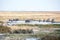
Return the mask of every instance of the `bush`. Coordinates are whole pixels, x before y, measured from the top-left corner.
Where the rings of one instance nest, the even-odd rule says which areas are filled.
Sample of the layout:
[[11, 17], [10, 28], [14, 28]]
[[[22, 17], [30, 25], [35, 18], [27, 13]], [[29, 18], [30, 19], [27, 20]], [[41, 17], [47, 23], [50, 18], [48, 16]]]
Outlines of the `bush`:
[[9, 33], [10, 32], [10, 28], [6, 26], [0, 26], [0, 33]]
[[25, 34], [30, 33], [28, 34], [33, 33], [33, 32], [32, 28], [31, 30], [27, 29], [20, 29], [18, 30], [14, 30], [13, 33], [21, 33]]
[[40, 40], [60, 40], [60, 36], [52, 36], [47, 35], [47, 36], [44, 37]]

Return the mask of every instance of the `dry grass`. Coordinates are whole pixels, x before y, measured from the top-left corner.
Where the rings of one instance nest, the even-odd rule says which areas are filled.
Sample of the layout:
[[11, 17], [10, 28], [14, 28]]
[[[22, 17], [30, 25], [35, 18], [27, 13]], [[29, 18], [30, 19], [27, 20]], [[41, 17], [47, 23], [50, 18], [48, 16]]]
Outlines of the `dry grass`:
[[12, 29], [10, 30], [14, 30], [25, 29], [31, 29], [29, 30], [33, 29], [37, 29], [35, 28], [39, 29], [39, 28], [35, 26], [36, 27], [28, 26], [8, 26]]
[[52, 19], [53, 17], [56, 21], [60, 21], [60, 12], [0, 12], [0, 20], [5, 20], [9, 19], [18, 18], [22, 20], [27, 19], [36, 19], [34, 20], [43, 19], [41, 20], [51, 18]]

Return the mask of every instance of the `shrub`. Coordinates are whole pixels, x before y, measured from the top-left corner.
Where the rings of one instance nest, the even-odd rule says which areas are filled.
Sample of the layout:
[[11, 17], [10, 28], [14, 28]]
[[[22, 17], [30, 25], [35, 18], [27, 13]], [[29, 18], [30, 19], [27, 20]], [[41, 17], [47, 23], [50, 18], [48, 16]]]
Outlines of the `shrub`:
[[0, 26], [0, 33], [9, 33], [10, 32], [10, 28], [6, 26]]

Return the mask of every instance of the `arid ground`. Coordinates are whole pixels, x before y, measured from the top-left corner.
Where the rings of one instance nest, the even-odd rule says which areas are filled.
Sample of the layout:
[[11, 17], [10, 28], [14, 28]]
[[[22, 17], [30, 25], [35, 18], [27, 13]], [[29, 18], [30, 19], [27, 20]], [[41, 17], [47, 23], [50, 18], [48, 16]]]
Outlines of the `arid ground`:
[[28, 11], [30, 12], [24, 11], [20, 11], [22, 12], [0, 12], [0, 20], [5, 20], [9, 19], [18, 18], [21, 20], [30, 19], [38, 20], [41, 19], [41, 20], [50, 18], [51, 20], [52, 18], [55, 19], [55, 21], [60, 21], [60, 12], [59, 11], [57, 12], [58, 11], [52, 12], [44, 12], [34, 11], [36, 12], [32, 11]]

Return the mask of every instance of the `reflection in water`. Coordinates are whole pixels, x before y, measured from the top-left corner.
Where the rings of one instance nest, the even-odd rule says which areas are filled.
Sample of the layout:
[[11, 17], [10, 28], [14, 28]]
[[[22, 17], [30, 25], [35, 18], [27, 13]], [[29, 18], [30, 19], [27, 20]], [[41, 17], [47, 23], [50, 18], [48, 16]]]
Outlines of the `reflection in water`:
[[5, 36], [7, 35], [1, 34], [0, 35], [0, 40], [4, 39], [3, 40], [4, 40]]
[[25, 22], [24, 20], [22, 21], [8, 21], [7, 24], [10, 25], [22, 24], [60, 24], [60, 22], [53, 22], [55, 23], [49, 22], [44, 22], [40, 21], [42, 22], [37, 21]]
[[34, 38], [27, 38], [24, 40], [40, 40], [42, 39]]

